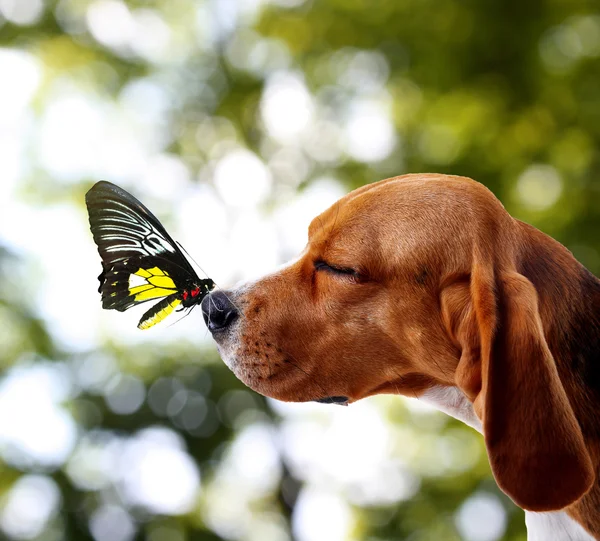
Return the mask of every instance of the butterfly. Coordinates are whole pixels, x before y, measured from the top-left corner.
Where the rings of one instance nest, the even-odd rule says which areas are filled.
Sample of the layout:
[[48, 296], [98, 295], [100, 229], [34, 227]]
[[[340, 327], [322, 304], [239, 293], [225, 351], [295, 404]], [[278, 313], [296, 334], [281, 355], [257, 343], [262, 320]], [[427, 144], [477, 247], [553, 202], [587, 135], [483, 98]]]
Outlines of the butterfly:
[[91, 231], [102, 260], [102, 272], [99, 276], [100, 285], [98, 291], [102, 294], [102, 308], [124, 311], [136, 305], [157, 299], [162, 299], [145, 312], [139, 321], [138, 328], [147, 329], [163, 320], [176, 309], [194, 308], [215, 286], [213, 279], [200, 279], [178, 246], [158, 220], [140, 201], [123, 189], [107, 181], [99, 181], [88, 191], [85, 198], [88, 211]]

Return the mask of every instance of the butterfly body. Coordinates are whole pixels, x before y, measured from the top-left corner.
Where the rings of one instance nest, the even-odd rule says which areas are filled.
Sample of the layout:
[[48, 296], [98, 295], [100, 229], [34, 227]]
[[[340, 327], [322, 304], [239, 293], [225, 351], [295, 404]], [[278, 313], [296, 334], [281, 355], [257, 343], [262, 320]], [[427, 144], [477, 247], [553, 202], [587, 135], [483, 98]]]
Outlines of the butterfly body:
[[192, 309], [215, 287], [212, 279], [200, 279], [177, 245], [157, 219], [144, 205], [126, 191], [109, 182], [101, 181], [94, 185], [85, 196], [90, 219], [90, 226], [102, 260], [103, 270], [99, 277], [103, 308], [124, 311], [140, 303], [162, 299], [143, 315], [138, 325], [143, 330], [161, 321], [175, 310]]

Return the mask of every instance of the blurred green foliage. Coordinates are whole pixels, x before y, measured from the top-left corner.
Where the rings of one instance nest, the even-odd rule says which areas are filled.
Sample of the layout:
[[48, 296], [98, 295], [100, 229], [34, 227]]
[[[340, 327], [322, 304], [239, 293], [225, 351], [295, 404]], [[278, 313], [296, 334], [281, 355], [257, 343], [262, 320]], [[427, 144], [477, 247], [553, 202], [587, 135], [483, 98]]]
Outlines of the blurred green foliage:
[[[319, 118], [342, 129], [351, 103], [358, 98], [388, 100], [396, 144], [392, 152], [378, 160], [361, 159], [347, 151], [324, 157], [301, 149], [306, 174], [295, 184], [273, 166], [274, 183], [302, 191], [318, 176], [332, 175], [350, 189], [381, 178], [409, 172], [431, 171], [470, 176], [490, 186], [513, 215], [535, 225], [564, 243], [597, 275], [600, 270], [600, 61], [600, 8], [590, 0], [384, 0], [320, 0], [261, 4], [251, 16], [240, 10], [234, 23], [211, 26], [235, 10], [227, 0], [131, 0], [124, 3], [130, 10], [145, 9], [159, 16], [171, 30], [174, 61], [149, 59], [128, 49], [106, 45], [86, 27], [86, 14], [94, 2], [83, 0], [45, 1], [37, 17], [22, 24], [0, 17], [0, 45], [30, 52], [43, 62], [43, 80], [31, 107], [35, 115], [44, 110], [57, 79], [70, 81], [92, 93], [113, 101], [128, 83], [145, 77], [160, 83], [168, 94], [164, 150], [179, 156], [199, 182], [211, 182], [207, 170], [219, 142], [232, 138], [268, 161], [282, 145], [270, 137], [259, 112], [267, 79], [280, 68], [300, 75], [320, 106]], [[126, 439], [145, 427], [164, 426], [178, 434], [209, 485], [232, 441], [242, 428], [258, 422], [277, 427], [281, 420], [264, 399], [243, 389], [212, 350], [199, 350], [192, 340], [161, 351], [140, 345], [127, 349], [107, 341], [100, 354], [114, 361], [115, 373], [132, 375], [149, 390], [148, 398], [132, 413], [114, 413], [102, 388], [81, 385], [66, 405], [78, 425], [78, 441], [110, 434]], [[508, 525], [502, 540], [525, 540], [523, 515], [493, 484], [480, 439], [458, 421], [429, 425], [398, 401], [381, 407], [391, 426], [406, 426], [425, 442], [454, 440], [477, 447], [478, 457], [468, 470], [419, 471], [420, 487], [411, 499], [390, 505], [355, 507], [354, 538], [368, 541], [405, 540], [459, 540], [454, 513], [476, 491], [496, 494], [508, 514]], [[56, 342], [53, 329], [22, 298], [28, 276], [17, 255], [2, 251], [0, 255], [3, 368], [50, 360], [76, 374], [99, 351], [72, 351]], [[115, 487], [87, 488], [74, 482], [65, 463], [53, 468], [0, 461], [0, 492], [5, 494], [22, 475], [32, 472], [50, 475], [60, 489], [61, 509], [36, 540], [91, 540], [90, 518], [101, 505], [121, 501]], [[195, 510], [173, 516], [155, 514], [142, 507], [124, 505], [135, 523], [135, 539], [190, 541], [220, 539], [201, 511], [203, 493]], [[89, 178], [75, 188], [60, 182], [33, 160], [20, 180], [19, 191], [23, 199], [82, 202]], [[301, 484], [281, 455], [282, 475], [276, 488], [252, 504], [254, 512], [277, 518], [287, 536]], [[202, 423], [192, 428], [164, 406], [180, 391], [193, 392], [205, 409]], [[444, 446], [423, 453], [430, 460], [443, 460]], [[162, 394], [153, 405], [149, 393]]]

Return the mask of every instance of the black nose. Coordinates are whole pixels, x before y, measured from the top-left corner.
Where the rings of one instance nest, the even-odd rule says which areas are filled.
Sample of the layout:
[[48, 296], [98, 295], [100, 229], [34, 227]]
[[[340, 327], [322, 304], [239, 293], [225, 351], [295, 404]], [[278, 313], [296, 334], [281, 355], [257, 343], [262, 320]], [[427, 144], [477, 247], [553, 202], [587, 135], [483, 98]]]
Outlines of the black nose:
[[238, 316], [239, 314], [236, 308], [225, 293], [221, 291], [216, 291], [206, 296], [201, 303], [201, 307], [204, 319], [210, 331], [212, 332], [225, 330]]

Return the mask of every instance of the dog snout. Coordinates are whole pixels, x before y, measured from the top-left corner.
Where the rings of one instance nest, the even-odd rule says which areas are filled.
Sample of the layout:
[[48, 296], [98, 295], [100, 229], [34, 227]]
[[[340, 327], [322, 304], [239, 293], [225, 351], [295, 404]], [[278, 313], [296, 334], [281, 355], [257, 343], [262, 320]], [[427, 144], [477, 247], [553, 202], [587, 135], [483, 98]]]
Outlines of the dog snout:
[[232, 322], [238, 318], [239, 314], [238, 310], [225, 293], [221, 291], [216, 291], [206, 296], [201, 303], [202, 314], [209, 330], [213, 333], [226, 330]]

